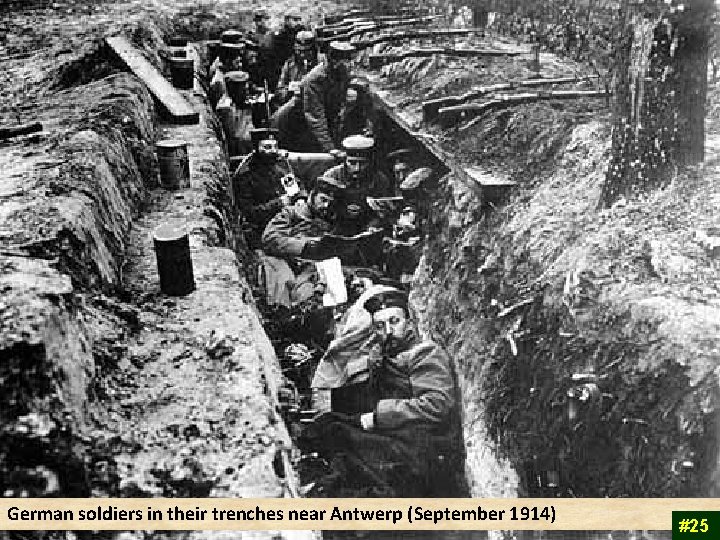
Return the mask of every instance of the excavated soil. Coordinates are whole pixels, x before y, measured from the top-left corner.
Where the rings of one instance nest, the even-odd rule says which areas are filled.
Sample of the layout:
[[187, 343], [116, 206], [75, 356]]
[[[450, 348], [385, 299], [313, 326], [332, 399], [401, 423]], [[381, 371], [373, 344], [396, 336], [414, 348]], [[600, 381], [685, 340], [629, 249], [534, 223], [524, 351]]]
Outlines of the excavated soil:
[[[422, 100], [459, 94], [474, 86], [535, 77], [524, 57], [492, 61], [492, 66], [437, 57], [399, 61], [369, 75], [378, 92], [409, 127], [457, 166], [477, 167], [488, 177], [518, 183], [490, 203], [481, 188], [465, 175], [447, 174], [435, 191], [430, 237], [413, 285], [414, 304], [423, 319], [423, 331], [446, 345], [458, 362], [463, 389], [469, 475], [475, 496], [553, 496], [616, 497], [713, 496], [717, 488], [718, 454], [718, 300], [717, 259], [701, 245], [699, 231], [717, 231], [717, 149], [711, 120], [705, 166], [683, 173], [667, 188], [638, 201], [623, 201], [607, 211], [596, 210], [610, 149], [610, 123], [604, 100], [550, 101], [506, 108], [445, 128], [422, 122]], [[591, 70], [571, 60], [541, 54], [542, 77], [589, 75]], [[469, 45], [504, 46], [504, 38], [486, 37], [465, 41]], [[641, 533], [614, 532], [600, 537], [637, 538]]]

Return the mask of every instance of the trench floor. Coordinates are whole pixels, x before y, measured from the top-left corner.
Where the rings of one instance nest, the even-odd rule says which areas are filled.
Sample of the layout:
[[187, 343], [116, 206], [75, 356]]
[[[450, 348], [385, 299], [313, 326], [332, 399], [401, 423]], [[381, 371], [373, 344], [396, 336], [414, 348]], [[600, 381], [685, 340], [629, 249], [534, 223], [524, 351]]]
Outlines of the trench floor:
[[[206, 189], [214, 174], [227, 174], [223, 149], [203, 118], [198, 126], [162, 126], [162, 137], [187, 140], [191, 169], [191, 187], [174, 191], [152, 190], [146, 213], [134, 223], [123, 279], [126, 288], [132, 295], [140, 330], [127, 341], [127, 348], [104, 388], [107, 397], [104, 410], [95, 417], [97, 445], [105, 445], [113, 458], [107, 474], [115, 474], [120, 496], [227, 497], [283, 497], [288, 489], [273, 471], [272, 462], [277, 445], [289, 442], [283, 423], [278, 423], [267, 390], [277, 375], [273, 350], [258, 319], [248, 287], [239, 272], [235, 252], [217, 245], [212, 233], [218, 227], [206, 213]], [[189, 232], [196, 290], [185, 297], [170, 297], [160, 293], [152, 233], [160, 223], [183, 223]], [[288, 538], [288, 533], [235, 531], [231, 533], [173, 533], [171, 537], [265, 539]], [[164, 538], [169, 534], [158, 531], [142, 538]], [[202, 98], [188, 93], [199, 108]], [[94, 471], [101, 478], [103, 471]]]

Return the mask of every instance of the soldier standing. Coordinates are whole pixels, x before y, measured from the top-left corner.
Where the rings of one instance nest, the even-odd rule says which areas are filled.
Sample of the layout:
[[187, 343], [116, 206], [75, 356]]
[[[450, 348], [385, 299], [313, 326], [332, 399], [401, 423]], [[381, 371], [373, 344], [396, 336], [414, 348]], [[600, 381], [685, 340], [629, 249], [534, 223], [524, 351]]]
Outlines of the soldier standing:
[[296, 40], [298, 33], [306, 29], [302, 22], [302, 17], [299, 11], [295, 9], [292, 9], [285, 14], [285, 18], [283, 26], [273, 37], [274, 54], [277, 64], [279, 70], [291, 56], [295, 48]]
[[302, 101], [305, 124], [295, 127], [302, 132], [308, 131], [314, 147], [313, 151], [324, 152], [332, 152], [337, 150], [341, 139], [339, 131], [341, 122], [340, 114], [344, 103], [349, 82], [353, 55], [355, 49], [351, 44], [343, 42], [331, 42], [328, 48], [327, 61], [318, 65], [310, 71], [301, 84]]

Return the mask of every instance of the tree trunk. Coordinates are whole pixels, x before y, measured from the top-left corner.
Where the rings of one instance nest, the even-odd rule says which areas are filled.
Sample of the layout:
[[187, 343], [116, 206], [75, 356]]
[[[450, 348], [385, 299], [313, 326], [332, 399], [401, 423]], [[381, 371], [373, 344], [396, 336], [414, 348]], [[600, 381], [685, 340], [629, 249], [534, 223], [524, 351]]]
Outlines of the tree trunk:
[[704, 156], [704, 121], [707, 84], [708, 44], [711, 15], [714, 8], [713, 0], [690, 0], [679, 10], [662, 2], [646, 2], [626, 13], [622, 34], [615, 46], [614, 54], [612, 158], [599, 204], [608, 206], [623, 196], [629, 196], [667, 184], [679, 167], [700, 163]]

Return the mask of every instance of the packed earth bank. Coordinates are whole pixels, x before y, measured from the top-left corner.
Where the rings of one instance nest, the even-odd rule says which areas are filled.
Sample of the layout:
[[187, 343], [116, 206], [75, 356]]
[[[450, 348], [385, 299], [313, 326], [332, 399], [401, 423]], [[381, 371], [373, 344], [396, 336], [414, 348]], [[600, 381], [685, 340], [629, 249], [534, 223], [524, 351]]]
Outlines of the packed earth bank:
[[[0, 485], [5, 496], [281, 496], [286, 487], [271, 469], [276, 447], [289, 442], [271, 395], [279, 380], [277, 360], [260, 322], [243, 271], [247, 255], [226, 195], [229, 172], [212, 113], [199, 95], [191, 99], [201, 114], [200, 126], [162, 126], [149, 92], [105, 53], [100, 39], [106, 31], [119, 29], [160, 68], [163, 38], [178, 30], [198, 29], [197, 40], [213, 26], [237, 24], [227, 7], [207, 14], [205, 24], [183, 4], [155, 1], [147, 5], [58, 3], [68, 12], [50, 10], [3, 21], [17, 36], [5, 46], [10, 54], [31, 56], [7, 60], [8, 97], [2, 104], [3, 119], [14, 123], [17, 113], [44, 122], [44, 134], [0, 144], [4, 167], [0, 198], [1, 277], [0, 324]], [[397, 113], [462, 165], [483, 165], [485, 173], [515, 180], [519, 185], [491, 206], [465, 176], [447, 173], [433, 195], [432, 228], [412, 291], [426, 333], [445, 345], [460, 367], [469, 476], [474, 496], [718, 496], [717, 370], [720, 311], [716, 261], [696, 243], [695, 230], [717, 227], [719, 143], [710, 135], [706, 164], [642, 201], [622, 202], [607, 210], [596, 210], [610, 149], [609, 121], [602, 101], [525, 105], [489, 115], [461, 131], [420, 125], [419, 102], [427, 96], [461, 92], [473, 84], [497, 82], [490, 69], [477, 68], [466, 82], [450, 75], [456, 66], [411, 59], [384, 70], [373, 82], [397, 105]], [[174, 300], [159, 294], [150, 230], [167, 218], [184, 221], [190, 230], [197, 291]], [[154, 141], [174, 136], [191, 141], [192, 187], [172, 193], [157, 189]], [[581, 66], [545, 57], [549, 75], [583, 72]], [[517, 77], [532, 75], [518, 60], [502, 60], [503, 70]], [[59, 27], [47, 40], [32, 27]], [[433, 80], [434, 89], [401, 84]], [[71, 23], [84, 15], [84, 27]]]

